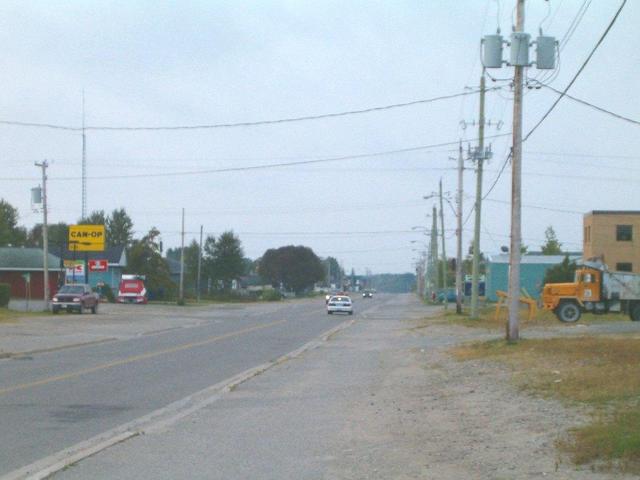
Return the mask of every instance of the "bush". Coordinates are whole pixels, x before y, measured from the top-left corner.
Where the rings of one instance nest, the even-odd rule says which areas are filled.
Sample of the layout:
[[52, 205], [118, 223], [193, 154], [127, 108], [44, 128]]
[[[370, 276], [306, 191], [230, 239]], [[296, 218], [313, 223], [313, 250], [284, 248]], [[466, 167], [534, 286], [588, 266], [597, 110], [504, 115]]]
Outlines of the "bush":
[[7, 307], [9, 303], [10, 295], [10, 285], [6, 283], [0, 283], [0, 307]]
[[112, 289], [109, 284], [105, 284], [101, 286], [96, 288], [97, 292], [99, 293], [101, 297], [105, 297], [109, 303], [115, 303], [115, 296]]
[[275, 289], [272, 289], [263, 291], [261, 296], [262, 300], [267, 301], [280, 301], [282, 297], [281, 292]]

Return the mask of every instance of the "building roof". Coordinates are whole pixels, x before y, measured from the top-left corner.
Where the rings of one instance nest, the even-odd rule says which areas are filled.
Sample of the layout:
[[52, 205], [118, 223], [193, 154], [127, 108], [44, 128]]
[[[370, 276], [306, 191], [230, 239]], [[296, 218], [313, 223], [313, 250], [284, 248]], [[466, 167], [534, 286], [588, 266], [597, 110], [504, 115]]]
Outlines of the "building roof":
[[[521, 256], [521, 264], [559, 264], [568, 256], [571, 261], [577, 260], [582, 258], [582, 254], [570, 253], [569, 254], [555, 255], [535, 255], [527, 254]], [[490, 263], [503, 264], [508, 264], [510, 259], [509, 254], [500, 254], [487, 257]]]
[[588, 212], [584, 215], [640, 215], [640, 211], [636, 210], [594, 210], [592, 211]]
[[[169, 269], [170, 275], [179, 275], [180, 273], [181, 266], [180, 265], [181, 262], [170, 257], [165, 257], [164, 260], [167, 265]], [[184, 269], [184, 273], [186, 274], [189, 270], [187, 265], [185, 262]]]
[[[117, 246], [106, 247], [104, 251], [100, 252], [86, 252], [80, 251], [76, 252], [63, 249], [62, 253], [64, 260], [71, 260], [75, 259], [79, 260], [83, 260], [86, 253], [88, 260], [102, 260], [106, 259], [110, 267], [111, 266], [120, 266], [125, 267], [127, 264], [125, 245], [119, 245]], [[53, 250], [55, 253], [59, 253], [54, 246]]]
[[[43, 251], [41, 248], [23, 247], [0, 247], [0, 270], [5, 271], [43, 271]], [[48, 266], [51, 271], [60, 271], [60, 258], [50, 253], [48, 254]]]

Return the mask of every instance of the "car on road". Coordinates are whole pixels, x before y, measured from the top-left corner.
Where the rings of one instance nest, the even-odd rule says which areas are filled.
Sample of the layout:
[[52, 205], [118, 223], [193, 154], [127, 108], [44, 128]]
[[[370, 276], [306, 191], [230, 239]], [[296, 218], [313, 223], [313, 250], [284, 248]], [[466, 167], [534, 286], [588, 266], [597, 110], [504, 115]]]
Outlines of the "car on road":
[[363, 298], [373, 298], [373, 292], [369, 291], [370, 290], [365, 290], [362, 295]]
[[99, 302], [99, 295], [91, 290], [91, 286], [87, 284], [66, 284], [61, 287], [52, 299], [52, 313], [57, 314], [63, 309], [69, 312], [74, 312], [81, 313], [85, 310], [90, 310], [93, 314], [97, 313]]
[[350, 296], [340, 295], [342, 296], [332, 296], [329, 300], [327, 304], [327, 314], [332, 314], [338, 312], [346, 313], [352, 316], [353, 312], [353, 305]]

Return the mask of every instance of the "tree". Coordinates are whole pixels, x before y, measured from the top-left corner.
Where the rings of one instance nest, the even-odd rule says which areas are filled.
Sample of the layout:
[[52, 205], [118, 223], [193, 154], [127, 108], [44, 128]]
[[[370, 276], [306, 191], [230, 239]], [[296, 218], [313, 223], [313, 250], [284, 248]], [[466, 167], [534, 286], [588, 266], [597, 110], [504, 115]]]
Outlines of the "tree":
[[231, 289], [232, 281], [242, 275], [245, 270], [244, 255], [239, 238], [234, 235], [233, 231], [228, 231], [221, 234], [213, 246], [211, 257], [212, 262], [211, 264], [216, 280], [221, 281], [224, 291], [227, 292]]
[[18, 226], [18, 210], [5, 200], [0, 199], [0, 246], [23, 246], [26, 242], [26, 229]]
[[[58, 222], [60, 223], [48, 225], [48, 238], [50, 250], [56, 255], [60, 255], [60, 249], [62, 248], [66, 249], [68, 240], [68, 225], [63, 222]], [[42, 247], [42, 224], [36, 224], [28, 233], [26, 243], [27, 246], [36, 247]]]
[[[199, 244], [193, 239], [190, 244], [184, 248], [184, 283], [185, 289], [189, 290], [196, 291], [197, 281], [198, 258], [199, 252]], [[168, 249], [166, 254], [167, 258], [170, 258], [176, 261], [180, 261], [181, 253], [181, 248]]]
[[301, 246], [286, 246], [275, 249], [270, 249], [265, 252], [260, 262], [260, 275], [271, 282], [274, 286], [278, 286], [282, 283], [285, 287], [299, 293], [313, 286], [314, 283], [324, 279], [325, 275], [325, 271], [321, 261], [309, 247]]
[[128, 265], [126, 269], [126, 273], [142, 275], [146, 276], [145, 284], [150, 293], [160, 298], [172, 297], [175, 292], [175, 286], [171, 280], [168, 267], [161, 255], [158, 239], [160, 232], [153, 226], [150, 231], [140, 239], [133, 240], [128, 251]]
[[545, 231], [545, 236], [546, 242], [541, 248], [543, 255], [558, 255], [562, 253], [561, 247], [562, 245], [558, 240], [555, 232], [552, 226], [549, 226]]
[[344, 275], [344, 273], [340, 266], [338, 261], [336, 258], [329, 256], [324, 261], [326, 273], [326, 277], [330, 286], [332, 284], [337, 284]]
[[131, 218], [126, 212], [124, 208], [114, 209], [109, 217], [107, 217], [105, 225], [106, 229], [106, 240], [108, 245], [111, 246], [123, 245], [127, 246], [131, 243], [133, 236], [133, 223]]
[[92, 212], [88, 217], [79, 219], [77, 223], [80, 225], [106, 225], [107, 219], [106, 215], [104, 210], [97, 210]]
[[562, 283], [571, 282], [574, 280], [575, 272], [577, 267], [575, 261], [570, 261], [567, 254], [562, 262], [546, 270], [543, 282], [543, 284], [552, 283]]

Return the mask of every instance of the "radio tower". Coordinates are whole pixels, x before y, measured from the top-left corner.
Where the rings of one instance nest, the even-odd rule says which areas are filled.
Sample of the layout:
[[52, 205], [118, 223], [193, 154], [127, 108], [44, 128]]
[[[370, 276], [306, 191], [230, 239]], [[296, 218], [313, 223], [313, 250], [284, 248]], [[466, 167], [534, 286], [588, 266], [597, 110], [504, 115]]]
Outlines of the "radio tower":
[[84, 88], [82, 94], [82, 213], [81, 217], [83, 220], [87, 218], [86, 215], [87, 200], [86, 179], [86, 147], [85, 124], [85, 101]]

